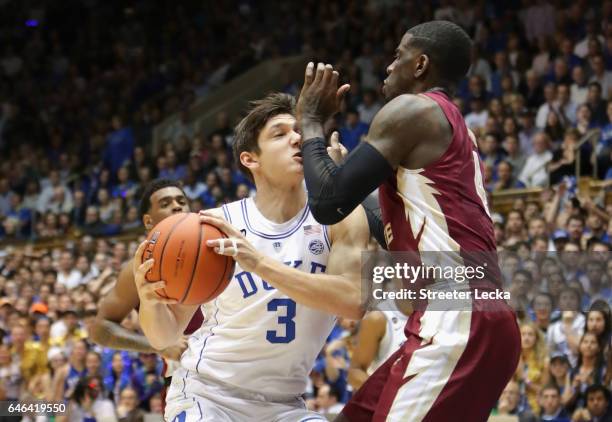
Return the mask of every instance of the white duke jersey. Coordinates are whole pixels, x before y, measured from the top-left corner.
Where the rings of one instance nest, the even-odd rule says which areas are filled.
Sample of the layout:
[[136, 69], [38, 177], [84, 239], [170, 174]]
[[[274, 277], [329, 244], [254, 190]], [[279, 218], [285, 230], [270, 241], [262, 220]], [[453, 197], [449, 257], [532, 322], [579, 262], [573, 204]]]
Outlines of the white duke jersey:
[[[299, 396], [305, 391], [307, 379], [315, 361], [335, 323], [335, 316], [298, 304], [255, 274], [243, 270], [237, 262], [234, 274], [225, 291], [212, 302], [202, 305], [202, 309], [207, 318], [202, 327], [189, 338], [187, 351], [182, 355], [181, 365], [189, 371], [194, 371], [205, 378], [264, 394], [280, 394], [290, 396]], [[326, 227], [317, 223], [307, 206], [288, 222], [277, 224], [266, 219], [256, 207], [252, 197], [222, 206], [225, 219], [242, 232], [253, 246], [263, 253], [298, 270], [313, 273], [322, 273], [326, 269], [330, 246]]]
[[[385, 333], [379, 344], [378, 350], [375, 357], [367, 371], [370, 375], [392, 355], [395, 352], [399, 349], [402, 344], [407, 340], [404, 331], [408, 317], [399, 311], [393, 302], [385, 302], [387, 307], [385, 310], [381, 310], [385, 317], [386, 321], [386, 326]], [[392, 310], [388, 310], [390, 306]]]

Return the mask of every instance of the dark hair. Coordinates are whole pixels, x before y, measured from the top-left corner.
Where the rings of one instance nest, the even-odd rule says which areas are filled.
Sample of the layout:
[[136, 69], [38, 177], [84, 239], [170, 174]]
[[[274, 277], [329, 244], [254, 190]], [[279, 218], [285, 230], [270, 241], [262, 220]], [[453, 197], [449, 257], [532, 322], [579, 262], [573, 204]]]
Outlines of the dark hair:
[[[561, 392], [559, 386], [556, 385], [556, 383], [552, 383], [552, 382], [543, 387], [540, 391], [540, 393], [542, 393], [546, 390], [555, 390], [560, 396]], [[553, 379], [554, 381], [554, 378]]]
[[151, 207], [150, 199], [153, 194], [159, 190], [168, 187], [175, 187], [179, 189], [185, 194], [181, 185], [180, 182], [169, 179], [156, 179], [147, 184], [144, 189], [140, 200], [139, 207], [139, 215], [141, 220], [144, 215], [148, 213]]
[[591, 81], [593, 82], [588, 83], [588, 85], [587, 85], [590, 90], [591, 87], [595, 87], [601, 92], [602, 92], [602, 88], [600, 83], [596, 81]]
[[339, 390], [337, 387], [330, 385], [329, 386], [329, 396], [331, 397], [335, 397], [338, 403], [339, 402], [340, 404], [341, 400], [341, 395]]
[[428, 56], [431, 62], [435, 67], [435, 74], [441, 85], [449, 85], [452, 90], [458, 85], [466, 74], [471, 64], [471, 55], [472, 41], [466, 32], [459, 26], [449, 21], [437, 20], [416, 25], [406, 32], [411, 35], [410, 44], [422, 50], [424, 54]]
[[522, 275], [527, 278], [527, 279], [530, 284], [533, 280], [533, 277], [531, 273], [531, 272], [528, 271], [523, 269], [516, 270], [513, 276], [513, 280], [517, 275]]
[[71, 397], [74, 400], [80, 405], [81, 405], [87, 393], [91, 394], [92, 390], [97, 389], [99, 394], [102, 394], [103, 384], [102, 376], [97, 375], [88, 375], [88, 376], [81, 378], [76, 385]]
[[[605, 364], [604, 351], [601, 346], [597, 337], [594, 333], [584, 333], [580, 339], [579, 344], [580, 345], [584, 339], [588, 335], [594, 335], [599, 348], [595, 361], [594, 378], [594, 384], [598, 384], [602, 382], [602, 370]], [[580, 346], [579, 346], [578, 355], [577, 363], [574, 369], [574, 376], [579, 373], [581, 367], [583, 362], [582, 352], [580, 352]], [[609, 396], [608, 399], [609, 402]]]
[[[543, 297], [547, 298], [550, 302], [551, 306], [551, 309], [554, 305], [554, 300], [552, 296], [552, 295], [547, 292], [542, 291], [538, 291], [534, 296], [531, 302], [531, 307], [534, 308], [535, 302], [538, 297]], [[552, 313], [552, 308], [551, 311]]]
[[588, 396], [594, 393], [598, 392], [602, 392], [607, 402], [609, 403], [611, 399], [611, 395], [609, 390], [604, 386], [600, 384], [593, 384], [588, 387], [585, 392], [585, 397], [588, 401]]
[[591, 237], [587, 242], [587, 249], [592, 249], [594, 246], [599, 244], [604, 246], [605, 247], [610, 251], [612, 246], [608, 243], [596, 237]]
[[242, 172], [253, 182], [253, 177], [251, 173], [240, 161], [240, 154], [243, 152], [252, 152], [259, 153], [258, 137], [262, 129], [269, 120], [273, 117], [282, 114], [295, 115], [295, 101], [294, 97], [288, 94], [280, 93], [273, 93], [260, 100], [250, 102], [250, 110], [246, 116], [241, 120], [235, 128], [235, 134], [232, 147], [235, 160]]
[[510, 216], [510, 214], [515, 213], [516, 213], [520, 216], [521, 220], [525, 221], [524, 220], [524, 217], [522, 212], [520, 210], [516, 209], [511, 209], [513, 210], [508, 211], [507, 216], [507, 220]]
[[600, 299], [596, 299], [591, 305], [587, 313], [586, 318], [584, 329], [584, 334], [588, 333], [588, 317], [591, 312], [599, 312], [603, 315], [604, 321], [604, 329], [602, 333], [597, 336], [598, 342], [601, 350], [605, 350], [606, 347], [609, 343], [612, 332], [612, 326], [611, 311], [609, 306], [607, 302]]

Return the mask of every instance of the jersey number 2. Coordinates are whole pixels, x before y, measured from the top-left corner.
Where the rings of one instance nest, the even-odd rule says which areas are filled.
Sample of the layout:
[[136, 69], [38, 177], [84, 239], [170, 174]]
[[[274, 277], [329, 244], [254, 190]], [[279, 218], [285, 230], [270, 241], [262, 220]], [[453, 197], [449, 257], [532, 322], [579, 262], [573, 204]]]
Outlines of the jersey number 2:
[[279, 308], [286, 308], [286, 315], [278, 315], [278, 324], [281, 324], [285, 325], [285, 336], [278, 336], [278, 331], [268, 330], [266, 334], [266, 339], [271, 343], [289, 343], [295, 339], [295, 323], [293, 319], [296, 315], [296, 304], [293, 300], [286, 298], [276, 298], [267, 303], [267, 310], [271, 312], [277, 312]]

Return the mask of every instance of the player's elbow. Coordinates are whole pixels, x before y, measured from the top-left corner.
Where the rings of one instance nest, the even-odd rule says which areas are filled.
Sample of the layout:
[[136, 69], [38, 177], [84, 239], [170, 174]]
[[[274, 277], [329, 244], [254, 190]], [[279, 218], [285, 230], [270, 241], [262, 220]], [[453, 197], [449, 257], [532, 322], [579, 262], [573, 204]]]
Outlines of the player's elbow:
[[148, 331], [143, 327], [143, 331], [149, 343], [154, 350], [162, 351], [178, 343], [181, 335], [176, 335], [165, 333], [152, 332]]
[[106, 321], [97, 317], [90, 327], [89, 332], [89, 336], [90, 340], [99, 345], [104, 346], [109, 346], [108, 341], [110, 337], [110, 334], [107, 328], [105, 323]]
[[338, 212], [338, 207], [333, 208], [333, 205], [327, 204], [323, 204], [317, 199], [310, 197], [309, 200], [309, 207], [312, 214], [316, 221], [321, 224], [326, 225], [331, 225], [339, 223], [344, 217], [343, 215]]

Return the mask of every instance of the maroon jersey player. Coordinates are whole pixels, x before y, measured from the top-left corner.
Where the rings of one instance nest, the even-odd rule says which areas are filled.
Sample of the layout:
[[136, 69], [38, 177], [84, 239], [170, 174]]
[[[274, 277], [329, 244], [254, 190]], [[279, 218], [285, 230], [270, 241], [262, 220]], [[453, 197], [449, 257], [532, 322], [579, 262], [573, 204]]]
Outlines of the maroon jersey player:
[[[470, 283], [469, 288], [491, 293], [498, 290], [501, 280], [496, 258], [493, 228], [483, 186], [482, 168], [475, 140], [450, 96], [470, 67], [471, 40], [461, 28], [451, 22], [433, 21], [418, 25], [408, 30], [397, 47], [394, 61], [388, 66], [383, 91], [388, 102], [373, 119], [367, 138], [338, 167], [328, 158], [322, 123], [337, 111], [339, 102], [350, 86], [338, 86], [338, 73], [329, 65], [308, 65], [297, 111], [303, 139], [302, 154], [311, 211], [321, 223], [332, 224], [343, 218], [372, 191], [378, 188], [388, 248], [392, 251], [408, 251], [425, 258], [427, 252], [451, 253], [464, 258], [473, 253], [484, 253], [487, 260], [492, 261], [486, 276], [477, 286]], [[358, 390], [337, 419], [343, 421], [444, 421], [453, 420], [486, 421], [504, 387], [517, 367], [520, 350], [520, 338], [514, 312], [503, 299], [481, 299], [471, 295], [465, 310], [432, 311], [428, 304], [419, 308], [410, 316], [405, 329], [407, 340]]]

